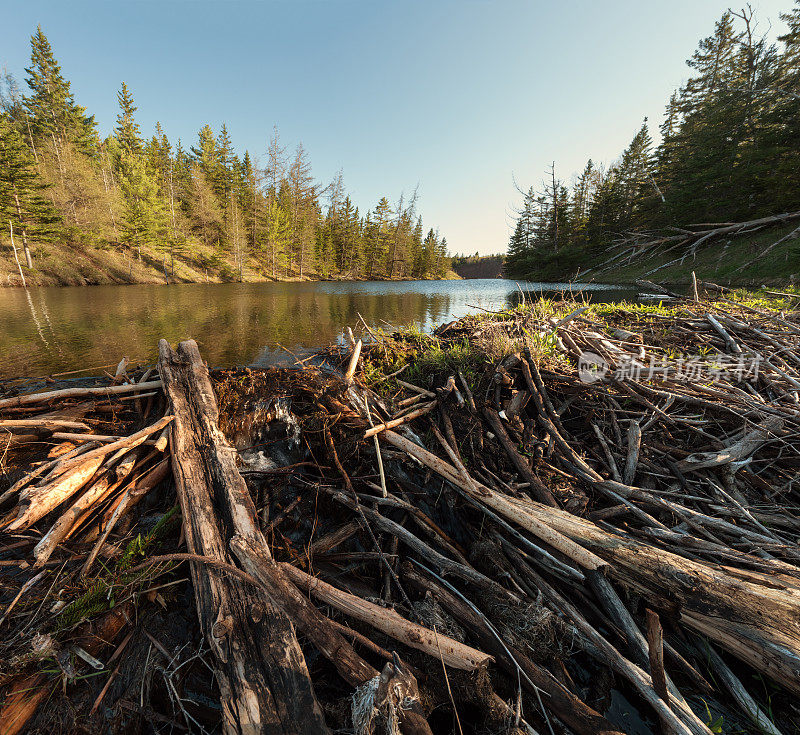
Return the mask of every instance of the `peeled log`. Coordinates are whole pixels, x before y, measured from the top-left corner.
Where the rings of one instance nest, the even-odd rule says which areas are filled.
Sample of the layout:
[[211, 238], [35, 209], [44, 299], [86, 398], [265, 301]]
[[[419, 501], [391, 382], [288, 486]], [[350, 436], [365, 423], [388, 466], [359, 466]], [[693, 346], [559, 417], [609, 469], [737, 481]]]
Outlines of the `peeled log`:
[[42, 417], [34, 419], [16, 419], [0, 420], [0, 431], [8, 431], [12, 433], [23, 433], [28, 431], [49, 433], [65, 429], [71, 429], [75, 431], [87, 431], [91, 428], [85, 423], [76, 421], [51, 419]]
[[158, 380], [135, 384], [129, 384], [91, 388], [71, 388], [34, 394], [29, 394], [0, 400], [0, 409], [9, 408], [51, 401], [55, 399], [89, 397], [107, 397], [108, 395], [138, 392], [162, 387], [162, 382]]
[[21, 499], [21, 507], [19, 515], [7, 526], [7, 530], [12, 531], [26, 529], [80, 490], [94, 475], [102, 463], [103, 456], [96, 456], [91, 458], [44, 486], [31, 488], [23, 493]]
[[36, 560], [34, 566], [39, 568], [45, 564], [58, 544], [66, 538], [72, 529], [80, 520], [86, 511], [90, 509], [93, 504], [109, 494], [120, 485], [124, 478], [117, 478], [106, 470], [83, 494], [56, 522], [37, 544], [34, 548], [33, 553]]
[[352, 617], [368, 624], [395, 639], [411, 647], [422, 651], [438, 659], [441, 658], [447, 666], [458, 669], [472, 671], [486, 665], [493, 660], [492, 656], [472, 648], [453, 639], [407, 620], [393, 610], [381, 607], [356, 596], [338, 589], [319, 579], [310, 575], [283, 561], [279, 566], [289, 578], [304, 590], [310, 591], [313, 596]]
[[717, 642], [726, 650], [781, 684], [788, 690], [800, 696], [800, 606], [800, 589], [784, 584], [778, 577], [764, 577], [763, 584], [755, 573], [746, 580], [729, 573], [724, 566], [690, 560], [659, 548], [605, 531], [591, 522], [531, 501], [509, 498], [511, 502], [564, 535], [585, 546], [607, 561], [610, 575], [647, 599], [667, 598], [669, 604], [677, 605], [682, 621]]

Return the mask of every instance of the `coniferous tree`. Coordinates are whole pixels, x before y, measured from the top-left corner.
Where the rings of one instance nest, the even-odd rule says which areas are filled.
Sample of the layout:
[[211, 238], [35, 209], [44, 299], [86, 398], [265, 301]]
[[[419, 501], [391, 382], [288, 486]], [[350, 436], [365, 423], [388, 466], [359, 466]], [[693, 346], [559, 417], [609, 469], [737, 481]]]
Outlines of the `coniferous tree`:
[[96, 126], [93, 116], [87, 115], [84, 108], [76, 104], [68, 81], [63, 77], [60, 65], [55, 59], [51, 45], [39, 25], [36, 32], [31, 38], [31, 64], [26, 69], [27, 77], [26, 81], [31, 95], [24, 98], [24, 103], [33, 137], [39, 140], [51, 139], [70, 142], [80, 152], [89, 154], [94, 152], [97, 143]]
[[114, 137], [109, 144], [123, 200], [123, 217], [122, 226], [123, 240], [130, 246], [136, 248], [138, 259], [142, 260], [142, 245], [165, 245], [166, 219], [163, 200], [160, 196], [157, 173], [150, 167], [144, 148], [139, 126], [135, 119], [136, 106], [127, 85], [123, 82], [118, 97], [120, 110], [118, 114]]
[[142, 139], [140, 127], [135, 120], [135, 113], [137, 109], [134, 103], [133, 98], [125, 82], [122, 82], [121, 88], [117, 95], [120, 111], [117, 116], [117, 122], [115, 130], [115, 135], [121, 149], [128, 154], [138, 154], [142, 152]]
[[43, 240], [56, 224], [63, 241], [84, 247], [122, 244], [135, 250], [139, 258], [153, 260], [153, 249], [163, 252], [165, 276], [167, 252], [175, 275], [175, 257], [185, 253], [191, 267], [215, 266], [225, 277], [244, 277], [250, 268], [272, 276], [322, 274], [391, 276], [429, 275], [444, 262], [439, 239], [424, 267], [422, 224], [415, 211], [416, 197], [401, 196], [394, 210], [383, 197], [374, 215], [363, 218], [345, 190], [341, 171], [327, 189], [327, 208], [323, 214], [320, 188], [314, 180], [306, 151], [299, 145], [290, 163], [275, 131], [269, 145], [267, 165], [262, 173], [248, 151], [240, 158], [225, 124], [217, 136], [207, 124], [199, 130], [197, 143], [187, 152], [178, 139], [174, 147], [158, 122], [154, 134], [145, 140], [136, 118], [137, 109], [129, 87], [123, 82], [118, 94], [119, 112], [112, 134], [100, 143], [93, 118], [77, 105], [45, 34], [39, 28], [31, 40], [32, 54], [27, 79], [30, 95], [23, 98], [10, 74], [0, 79], [0, 111], [3, 115], [4, 155], [24, 162], [24, 166], [8, 165], [0, 175], [3, 179], [3, 212], [7, 215], [11, 177], [15, 175], [21, 214], [12, 212], [14, 226], [27, 247], [29, 239]]
[[0, 219], [6, 229], [12, 223], [21, 236], [27, 267], [33, 267], [31, 248], [31, 240], [50, 240], [58, 231], [58, 216], [42, 193], [47, 187], [38, 175], [32, 155], [19, 133], [6, 113], [0, 113]]

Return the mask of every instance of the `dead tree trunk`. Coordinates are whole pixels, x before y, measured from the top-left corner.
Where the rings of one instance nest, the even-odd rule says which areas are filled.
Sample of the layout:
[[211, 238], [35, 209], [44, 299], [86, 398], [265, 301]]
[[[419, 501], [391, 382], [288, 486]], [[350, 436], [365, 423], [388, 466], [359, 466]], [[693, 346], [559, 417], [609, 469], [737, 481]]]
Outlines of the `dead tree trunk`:
[[[214, 654], [226, 733], [245, 735], [292, 733], [327, 735], [327, 730], [294, 629], [287, 617], [255, 588], [214, 570], [210, 565], [192, 563], [192, 576], [198, 613], [203, 632]], [[255, 509], [244, 482], [236, 467], [236, 451], [228, 444], [218, 426], [218, 408], [207, 369], [193, 340], [182, 342], [174, 352], [166, 341], [161, 339], [159, 368], [175, 419], [172, 426], [172, 465], [184, 520], [188, 551], [230, 564], [236, 563], [227, 546], [236, 534], [270, 553], [255, 519]]]

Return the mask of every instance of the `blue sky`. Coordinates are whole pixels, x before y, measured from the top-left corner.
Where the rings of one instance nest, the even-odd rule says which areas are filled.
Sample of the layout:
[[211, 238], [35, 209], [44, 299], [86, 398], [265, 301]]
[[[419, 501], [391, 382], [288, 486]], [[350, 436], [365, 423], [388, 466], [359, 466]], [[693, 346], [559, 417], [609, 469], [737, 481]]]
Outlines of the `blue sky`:
[[[427, 226], [438, 227], [454, 252], [503, 252], [517, 195], [512, 178], [522, 186], [538, 185], [553, 159], [559, 176], [568, 180], [590, 158], [608, 163], [620, 153], [647, 115], [655, 135], [667, 97], [687, 76], [686, 60], [728, 5], [718, 0], [565, 0], [558, 2], [511, 0], [260, 0], [125, 0], [56, 2], [0, 0], [4, 22], [0, 34], [0, 60], [21, 82], [29, 56], [29, 37], [40, 22], [80, 103], [96, 116], [103, 135], [112, 128], [117, 109], [116, 90], [126, 80], [139, 107], [138, 120], [148, 135], [159, 119], [170, 138], [190, 145], [205, 122], [217, 129], [225, 121], [238, 148], [262, 159], [274, 124], [289, 147], [301, 140], [310, 155], [316, 177], [325, 182], [342, 167], [347, 187], [360, 207], [372, 207], [382, 194], [394, 199], [419, 183], [419, 207]], [[790, 8], [792, 0], [754, 0], [763, 30], [783, 28], [777, 14]]]

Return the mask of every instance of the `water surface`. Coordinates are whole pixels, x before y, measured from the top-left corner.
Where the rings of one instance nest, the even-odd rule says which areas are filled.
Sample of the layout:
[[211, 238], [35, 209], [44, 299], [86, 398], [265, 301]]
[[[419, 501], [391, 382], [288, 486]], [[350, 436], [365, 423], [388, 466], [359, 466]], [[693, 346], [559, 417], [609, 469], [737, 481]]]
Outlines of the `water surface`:
[[262, 366], [292, 360], [287, 351], [302, 355], [336, 340], [345, 326], [356, 326], [360, 314], [369, 325], [385, 326], [417, 325], [426, 330], [480, 308], [492, 310], [505, 308], [519, 299], [520, 289], [535, 293], [585, 289], [590, 298], [607, 301], [634, 297], [636, 292], [613, 286], [528, 283], [495, 279], [455, 281], [357, 282], [151, 285], [14, 289], [0, 289], [0, 377], [42, 376], [115, 363], [125, 354], [134, 364], [152, 362], [156, 357], [158, 340], [163, 337], [173, 343], [191, 337], [198, 341], [203, 356], [211, 366], [252, 365]]

